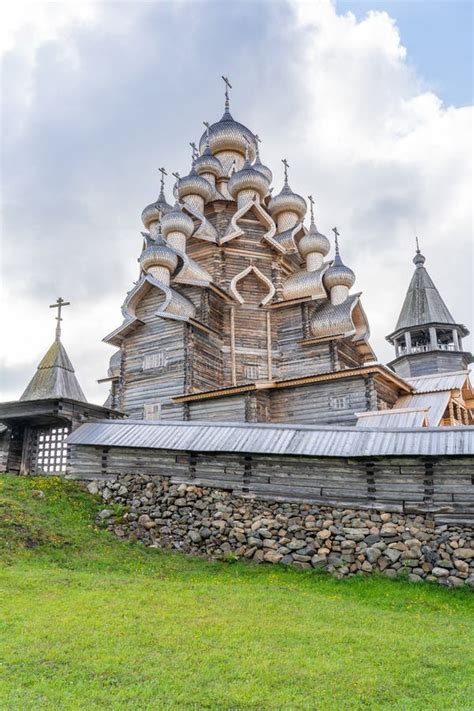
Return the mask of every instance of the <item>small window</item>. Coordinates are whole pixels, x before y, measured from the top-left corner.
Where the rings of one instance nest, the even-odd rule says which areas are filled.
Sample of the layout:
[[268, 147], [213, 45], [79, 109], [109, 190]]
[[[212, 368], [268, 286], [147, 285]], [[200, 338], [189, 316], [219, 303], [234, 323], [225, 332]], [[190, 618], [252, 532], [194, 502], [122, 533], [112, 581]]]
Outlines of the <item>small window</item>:
[[349, 407], [349, 395], [341, 395], [339, 396], [334, 396], [330, 397], [329, 401], [329, 405], [330, 409], [335, 410], [343, 410]]
[[256, 364], [247, 364], [244, 369], [244, 373], [245, 379], [253, 381], [259, 379], [260, 375], [260, 366]]
[[168, 362], [168, 355], [166, 350], [162, 350], [154, 353], [146, 354], [143, 359], [143, 370], [146, 370], [166, 367]]
[[143, 418], [146, 420], [159, 420], [161, 417], [161, 403], [148, 403], [143, 405]]

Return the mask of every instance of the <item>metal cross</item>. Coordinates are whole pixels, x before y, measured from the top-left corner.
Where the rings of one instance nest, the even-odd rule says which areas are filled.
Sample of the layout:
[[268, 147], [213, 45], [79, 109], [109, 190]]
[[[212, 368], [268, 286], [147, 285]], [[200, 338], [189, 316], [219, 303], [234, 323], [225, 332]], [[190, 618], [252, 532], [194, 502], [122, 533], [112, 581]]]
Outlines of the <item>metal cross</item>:
[[49, 306], [49, 308], [54, 308], [58, 309], [58, 314], [56, 318], [57, 322], [56, 331], [56, 340], [59, 341], [61, 334], [61, 329], [60, 322], [63, 320], [61, 316], [62, 307], [70, 305], [70, 302], [65, 302], [60, 296], [54, 304]]
[[337, 256], [339, 253], [339, 247], [338, 238], [340, 234], [336, 226], [331, 230], [334, 232], [335, 238], [335, 249]]
[[419, 253], [420, 253], [419, 242], [417, 235], [415, 238], [416, 240], [416, 252]]
[[173, 172], [172, 174], [176, 179], [178, 181], [180, 180], [180, 176], [178, 172]]
[[229, 94], [228, 89], [233, 87], [232, 86], [229, 81], [228, 78], [223, 75], [222, 74], [222, 78], [225, 83], [226, 87], [225, 90], [225, 110], [229, 111]]
[[161, 187], [161, 192], [165, 191], [164, 190], [164, 176], [166, 176], [168, 175], [164, 167], [162, 167], [157, 170], [161, 173], [160, 185]]
[[315, 202], [312, 195], [308, 195], [308, 199], [310, 203], [310, 210], [311, 222], [315, 221], [314, 220], [314, 214], [313, 209]]
[[256, 142], [256, 154], [257, 162], [259, 159], [259, 143], [261, 143], [261, 141], [260, 137], [256, 134], [254, 134], [254, 138]]
[[198, 150], [196, 145], [195, 142], [190, 142], [189, 145], [191, 146], [192, 150], [192, 156], [193, 162], [198, 156]]
[[249, 160], [250, 142], [249, 138], [245, 135], [243, 136], [246, 142], [245, 155], [245, 159], [248, 160]]
[[282, 161], [284, 166], [284, 170], [285, 182], [286, 184], [288, 181], [288, 168], [290, 167], [288, 162], [286, 158], [282, 159]]
[[209, 122], [205, 121], [203, 121], [203, 123], [206, 128], [206, 142], [208, 146], [209, 144], [209, 134], [210, 126]]

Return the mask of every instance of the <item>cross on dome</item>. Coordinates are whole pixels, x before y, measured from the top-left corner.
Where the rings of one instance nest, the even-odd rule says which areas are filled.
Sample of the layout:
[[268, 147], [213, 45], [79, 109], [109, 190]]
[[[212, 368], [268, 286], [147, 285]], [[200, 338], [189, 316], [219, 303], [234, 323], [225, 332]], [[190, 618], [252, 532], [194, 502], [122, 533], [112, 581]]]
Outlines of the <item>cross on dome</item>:
[[58, 310], [58, 314], [56, 318], [57, 322], [56, 331], [56, 340], [59, 341], [61, 334], [61, 327], [60, 322], [63, 320], [61, 316], [62, 308], [66, 306], [70, 305], [70, 302], [66, 302], [59, 296], [56, 303], [49, 306], [49, 308], [55, 308]]
[[313, 208], [315, 203], [314, 199], [312, 195], [308, 195], [308, 199], [310, 203], [310, 214], [311, 222], [314, 222], [314, 213]]
[[232, 85], [230, 83], [228, 78], [223, 75], [222, 74], [222, 78], [225, 84], [225, 111], [228, 112], [229, 110], [229, 88], [232, 88]]
[[339, 245], [338, 238], [340, 234], [336, 226], [331, 230], [334, 232], [335, 238], [335, 251], [337, 256], [341, 256], [339, 254]]
[[290, 167], [288, 162], [286, 158], [282, 159], [282, 161], [284, 167], [284, 177], [285, 185], [288, 185], [288, 168]]
[[189, 145], [191, 146], [192, 150], [192, 159], [193, 161], [198, 157], [199, 153], [196, 145], [195, 142], [190, 142]]
[[161, 191], [163, 194], [164, 188], [164, 176], [166, 176], [168, 175], [164, 167], [162, 167], [157, 170], [161, 173], [160, 185], [161, 187]]

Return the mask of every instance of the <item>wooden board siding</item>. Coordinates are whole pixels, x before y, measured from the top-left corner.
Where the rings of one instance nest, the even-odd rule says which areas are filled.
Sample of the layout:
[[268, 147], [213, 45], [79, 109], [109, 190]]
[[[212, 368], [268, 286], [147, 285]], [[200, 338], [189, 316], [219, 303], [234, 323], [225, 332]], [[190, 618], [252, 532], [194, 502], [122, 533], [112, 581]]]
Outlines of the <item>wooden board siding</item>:
[[472, 458], [454, 457], [378, 457], [364, 459], [305, 457], [279, 455], [183, 452], [137, 448], [71, 445], [71, 471], [76, 479], [106, 478], [121, 474], [143, 474], [169, 477], [172, 482], [182, 482], [225, 489], [240, 495], [276, 501], [294, 501], [312, 503], [328, 506], [373, 509], [409, 513], [432, 513], [437, 523], [474, 524], [474, 481], [472, 475]]
[[246, 411], [245, 404], [245, 395], [235, 395], [223, 398], [214, 398], [192, 402], [188, 403], [189, 411], [189, 420], [200, 421], [221, 421], [246, 422], [245, 415]]
[[[139, 419], [143, 417], [145, 404], [170, 404], [173, 396], [184, 393], [184, 354], [183, 350], [185, 323], [178, 321], [162, 319], [155, 315], [164, 295], [156, 289], [152, 289], [143, 299], [137, 309], [137, 317], [145, 322], [126, 338], [122, 349], [123, 371], [123, 386], [122, 407], [129, 416]], [[166, 365], [144, 370], [144, 357], [159, 352], [165, 352]]]
[[[271, 391], [271, 421], [280, 423], [289, 422], [304, 424], [322, 424], [355, 425], [356, 419], [354, 412], [367, 411], [366, 383], [361, 376], [347, 379]], [[340, 402], [334, 400], [341, 397], [348, 402], [340, 408]]]

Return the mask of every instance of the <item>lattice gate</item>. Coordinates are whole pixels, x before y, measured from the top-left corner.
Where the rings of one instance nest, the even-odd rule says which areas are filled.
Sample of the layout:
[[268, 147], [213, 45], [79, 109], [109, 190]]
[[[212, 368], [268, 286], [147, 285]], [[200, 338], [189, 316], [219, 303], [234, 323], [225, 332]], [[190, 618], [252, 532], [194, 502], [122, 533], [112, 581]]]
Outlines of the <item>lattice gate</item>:
[[28, 458], [27, 468], [31, 474], [62, 474], [66, 473], [68, 464], [68, 448], [65, 440], [71, 429], [66, 425], [57, 425], [59, 426], [31, 428], [29, 435]]

